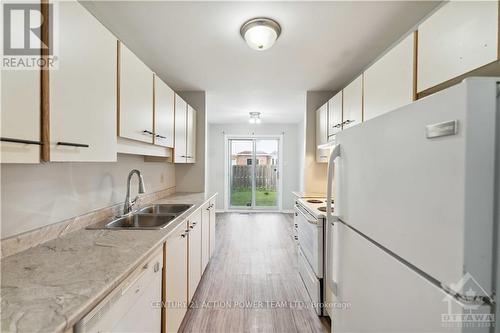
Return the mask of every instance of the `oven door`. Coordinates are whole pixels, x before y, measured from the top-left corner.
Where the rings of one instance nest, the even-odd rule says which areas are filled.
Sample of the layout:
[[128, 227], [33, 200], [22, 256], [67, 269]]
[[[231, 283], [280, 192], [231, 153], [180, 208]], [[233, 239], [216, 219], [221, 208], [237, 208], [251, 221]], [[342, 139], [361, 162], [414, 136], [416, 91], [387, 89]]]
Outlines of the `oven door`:
[[317, 219], [309, 213], [306, 209], [299, 205], [295, 205], [295, 222], [297, 225], [299, 245], [305, 257], [318, 278], [323, 278], [323, 229], [322, 220]]

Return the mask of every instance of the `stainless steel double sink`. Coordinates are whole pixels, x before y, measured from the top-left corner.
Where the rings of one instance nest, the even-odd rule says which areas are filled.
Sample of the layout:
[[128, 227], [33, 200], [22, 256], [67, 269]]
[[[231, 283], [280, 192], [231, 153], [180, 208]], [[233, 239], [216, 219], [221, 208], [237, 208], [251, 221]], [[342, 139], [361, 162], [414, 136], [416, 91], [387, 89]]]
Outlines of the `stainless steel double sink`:
[[175, 220], [192, 207], [193, 207], [193, 204], [156, 204], [154, 205], [146, 206], [133, 213], [117, 217], [110, 221], [98, 223], [85, 228], [91, 230], [99, 229], [120, 230], [147, 230], [162, 229]]

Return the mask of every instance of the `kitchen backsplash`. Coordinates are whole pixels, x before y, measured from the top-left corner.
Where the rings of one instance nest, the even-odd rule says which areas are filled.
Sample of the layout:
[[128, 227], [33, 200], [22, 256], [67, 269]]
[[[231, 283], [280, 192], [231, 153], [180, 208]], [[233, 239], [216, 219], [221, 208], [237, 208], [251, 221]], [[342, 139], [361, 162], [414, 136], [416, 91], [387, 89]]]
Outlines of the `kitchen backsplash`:
[[[70, 219], [93, 211], [123, 203], [126, 192], [126, 182], [129, 171], [133, 169], [139, 169], [143, 174], [147, 194], [175, 187], [175, 168], [173, 164], [157, 162], [145, 162], [142, 156], [118, 154], [118, 162], [102, 163], [49, 163], [33, 165], [11, 164], [1, 164], [1, 195], [2, 199], [1, 216], [1, 240], [10, 237], [49, 225]], [[137, 194], [137, 180], [134, 176], [132, 184], [132, 198]]]

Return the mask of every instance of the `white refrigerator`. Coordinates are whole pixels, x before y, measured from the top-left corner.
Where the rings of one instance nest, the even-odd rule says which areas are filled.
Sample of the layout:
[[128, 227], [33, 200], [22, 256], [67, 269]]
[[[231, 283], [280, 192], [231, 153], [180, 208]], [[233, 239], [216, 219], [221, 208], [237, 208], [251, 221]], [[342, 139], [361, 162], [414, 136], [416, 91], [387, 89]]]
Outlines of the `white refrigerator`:
[[470, 78], [457, 85], [337, 134], [328, 169], [328, 195], [335, 197], [335, 212], [328, 215], [326, 274], [327, 287], [333, 294], [332, 328], [333, 332], [500, 332], [495, 326], [495, 317], [500, 316], [495, 304], [495, 293], [499, 285], [500, 275], [499, 265], [500, 147], [499, 78]]

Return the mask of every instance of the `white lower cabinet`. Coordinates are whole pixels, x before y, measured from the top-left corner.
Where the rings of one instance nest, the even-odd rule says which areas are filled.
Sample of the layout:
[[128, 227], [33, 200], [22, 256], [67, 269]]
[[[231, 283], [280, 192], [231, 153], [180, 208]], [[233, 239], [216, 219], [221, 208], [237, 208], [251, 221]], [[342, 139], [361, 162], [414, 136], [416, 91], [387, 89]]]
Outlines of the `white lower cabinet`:
[[59, 55], [58, 68], [50, 71], [50, 161], [88, 161], [99, 162], [116, 161], [116, 38], [91, 14], [77, 1], [61, 1], [59, 5]]
[[202, 255], [201, 262], [202, 272], [205, 270], [210, 258], [210, 211], [211, 211], [210, 207], [210, 203], [203, 206], [201, 212], [202, 214], [201, 219], [202, 239], [201, 243], [202, 251]]
[[188, 243], [187, 222], [183, 222], [167, 239], [165, 245], [164, 288], [165, 292], [164, 297], [164, 302], [165, 316], [163, 332], [177, 332], [187, 311], [188, 301]]
[[123, 282], [115, 289], [88, 314], [75, 325], [74, 331], [78, 333], [93, 332], [133, 332], [156, 333], [161, 331], [161, 309], [162, 285], [163, 251], [160, 248], [154, 255], [138, 268]]
[[215, 197], [210, 200], [209, 210], [210, 214], [209, 237], [209, 252], [210, 254], [209, 258], [211, 258], [215, 250], [216, 244], [216, 220], [215, 203], [216, 197]]
[[189, 218], [188, 225], [189, 232], [188, 237], [188, 301], [190, 303], [200, 281], [202, 273], [202, 235], [201, 212], [199, 209]]

